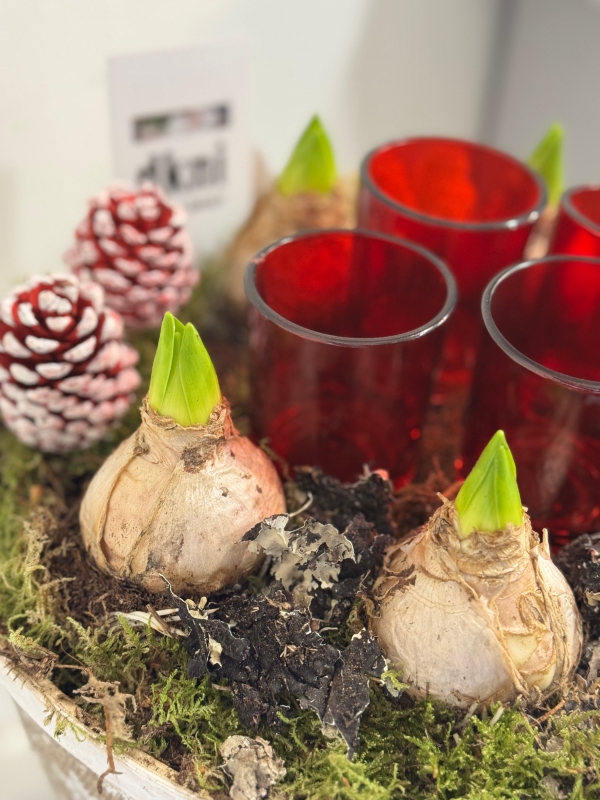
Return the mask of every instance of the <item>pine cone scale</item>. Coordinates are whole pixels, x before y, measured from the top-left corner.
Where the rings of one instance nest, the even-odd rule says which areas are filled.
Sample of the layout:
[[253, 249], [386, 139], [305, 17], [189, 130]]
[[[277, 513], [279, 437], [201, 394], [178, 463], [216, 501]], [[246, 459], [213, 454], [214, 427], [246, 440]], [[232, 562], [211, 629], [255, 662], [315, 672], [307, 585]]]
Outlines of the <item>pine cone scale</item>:
[[26, 444], [48, 451], [57, 452], [86, 447], [104, 436], [109, 426], [126, 412], [140, 383], [140, 377], [134, 367], [138, 357], [137, 352], [122, 340], [123, 322], [113, 310], [103, 308], [102, 289], [96, 284], [80, 282], [73, 276], [50, 276], [46, 278], [34, 278], [27, 285], [16, 290], [0, 307], [0, 409], [6, 425]]
[[198, 274], [192, 265], [190, 239], [184, 227], [185, 215], [182, 210], [168, 202], [157, 187], [147, 184], [138, 191], [111, 186], [91, 201], [88, 217], [77, 227], [75, 247], [66, 254], [66, 260], [76, 274], [86, 280], [91, 279], [100, 283], [106, 292], [106, 304], [120, 313], [129, 327], [146, 328], [159, 325], [166, 310], [177, 312], [190, 297], [191, 289], [198, 281]]

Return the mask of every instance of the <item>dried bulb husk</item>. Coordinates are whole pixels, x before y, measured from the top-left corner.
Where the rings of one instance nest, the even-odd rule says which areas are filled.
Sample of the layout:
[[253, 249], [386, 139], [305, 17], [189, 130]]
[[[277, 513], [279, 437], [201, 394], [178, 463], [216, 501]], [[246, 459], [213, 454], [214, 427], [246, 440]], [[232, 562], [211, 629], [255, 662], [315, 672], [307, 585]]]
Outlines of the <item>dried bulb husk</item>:
[[308, 230], [332, 228], [352, 228], [356, 223], [357, 176], [349, 176], [339, 180], [330, 193], [311, 192], [285, 196], [274, 186], [257, 199], [249, 219], [235, 237], [224, 256], [226, 265], [224, 290], [235, 303], [242, 305], [246, 303], [243, 280], [245, 270], [252, 258], [262, 249], [284, 237]]
[[559, 210], [558, 206], [547, 206], [541, 213], [531, 232], [526, 245], [523, 257], [526, 260], [540, 259], [548, 255], [549, 248], [556, 228]]
[[264, 518], [285, 511], [285, 502], [281, 485], [273, 465], [263, 451], [236, 431], [226, 401], [215, 408], [207, 424], [183, 427], [154, 411], [145, 398], [141, 411], [142, 421], [138, 430], [109, 457], [91, 482], [83, 501], [80, 517], [81, 529], [85, 546], [101, 568], [116, 577], [130, 580], [153, 592], [165, 590], [164, 576], [176, 592], [210, 593], [233, 583], [256, 568], [262, 560], [261, 554], [249, 552], [247, 543], [239, 543], [244, 534]]
[[582, 638], [581, 622], [571, 590], [561, 572], [551, 561], [546, 535], [541, 542], [525, 513], [523, 525], [490, 534], [475, 532], [462, 540], [456, 533], [460, 529], [457, 511], [452, 503], [447, 500], [425, 525], [388, 551], [382, 574], [373, 588], [377, 606], [370, 623], [391, 666], [400, 671], [414, 697], [430, 696], [459, 707], [515, 699], [519, 694], [535, 700], [561, 689], [571, 678], [579, 660]]

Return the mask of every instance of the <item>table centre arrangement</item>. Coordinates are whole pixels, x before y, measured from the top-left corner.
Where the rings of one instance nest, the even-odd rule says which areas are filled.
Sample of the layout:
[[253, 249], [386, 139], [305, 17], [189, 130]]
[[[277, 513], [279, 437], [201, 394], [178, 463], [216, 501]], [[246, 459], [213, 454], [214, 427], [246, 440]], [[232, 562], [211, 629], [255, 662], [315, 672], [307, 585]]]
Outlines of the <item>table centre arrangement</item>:
[[[65, 797], [275, 799], [597, 797], [600, 747], [599, 608], [600, 517], [600, 263], [596, 187], [573, 188], [562, 195], [562, 131], [554, 126], [526, 163], [477, 143], [434, 137], [407, 139], [378, 147], [363, 159], [360, 189], [338, 179], [331, 142], [318, 118], [312, 119], [284, 170], [220, 260], [197, 271], [181, 211], [152, 186], [110, 186], [95, 197], [65, 259], [72, 272], [33, 277], [0, 304], [0, 483], [0, 678], [19, 706], [54, 784]], [[285, 226], [268, 224], [287, 206], [322, 209]]]

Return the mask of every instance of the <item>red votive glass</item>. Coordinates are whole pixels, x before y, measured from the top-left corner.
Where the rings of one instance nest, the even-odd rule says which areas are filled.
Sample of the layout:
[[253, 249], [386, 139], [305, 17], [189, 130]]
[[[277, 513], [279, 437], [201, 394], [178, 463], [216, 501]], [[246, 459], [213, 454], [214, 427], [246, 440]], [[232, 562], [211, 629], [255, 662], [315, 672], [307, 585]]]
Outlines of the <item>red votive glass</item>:
[[522, 501], [527, 506], [535, 528], [539, 531], [544, 527], [549, 529], [554, 546], [559, 547], [581, 533], [599, 530], [600, 523], [600, 259], [572, 256], [551, 256], [510, 267], [492, 280], [486, 289], [482, 301], [482, 312], [487, 331], [475, 373], [464, 466], [466, 475], [495, 431], [503, 428], [515, 459]]
[[409, 480], [415, 472], [417, 448], [433, 367], [440, 348], [443, 323], [449, 318], [456, 300], [456, 286], [449, 269], [437, 258], [418, 245], [362, 230], [330, 230], [302, 234], [281, 240], [258, 254], [246, 269], [245, 286], [250, 304], [250, 334], [253, 432], [258, 439], [266, 437], [274, 451], [292, 466], [315, 465], [343, 481], [355, 481], [365, 467], [387, 470], [397, 486]]
[[546, 190], [540, 178], [523, 163], [502, 152], [477, 143], [447, 138], [419, 137], [388, 143], [370, 152], [362, 162], [358, 223], [362, 227], [398, 236], [421, 244], [443, 259], [451, 269], [458, 283], [459, 299], [452, 321], [448, 326], [443, 362], [446, 372], [451, 372], [454, 380], [469, 382], [478, 342], [482, 332], [479, 309], [482, 293], [489, 280], [503, 268], [521, 259], [530, 233], [546, 202]]
[[567, 191], [562, 196], [556, 225], [549, 252], [557, 254], [561, 253], [600, 257], [600, 186], [585, 186], [573, 188]]

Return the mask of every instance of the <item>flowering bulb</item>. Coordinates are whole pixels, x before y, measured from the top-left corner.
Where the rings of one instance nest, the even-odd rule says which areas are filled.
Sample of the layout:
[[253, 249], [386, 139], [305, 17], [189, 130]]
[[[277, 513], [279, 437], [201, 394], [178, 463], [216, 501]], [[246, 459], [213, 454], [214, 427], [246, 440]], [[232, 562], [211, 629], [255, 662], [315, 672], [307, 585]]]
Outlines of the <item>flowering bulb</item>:
[[505, 529], [509, 524], [520, 526], [523, 522], [523, 513], [520, 495], [516, 479], [516, 466], [503, 431], [497, 431], [488, 444], [462, 486], [455, 500], [455, 505], [460, 522], [459, 538], [465, 538], [474, 532], [489, 533]]
[[564, 131], [561, 125], [553, 123], [526, 162], [542, 177], [546, 184], [548, 192], [548, 202], [550, 206], [557, 206], [564, 189], [563, 143], [564, 139]]
[[551, 559], [546, 532], [541, 540], [521, 507], [514, 462], [502, 431], [496, 432], [461, 489], [455, 503], [446, 500], [427, 522], [388, 550], [382, 573], [373, 589], [375, 604], [371, 626], [391, 667], [400, 672], [413, 697], [431, 696], [457, 707], [511, 701], [521, 694], [534, 700], [560, 690], [569, 682], [580, 659], [582, 631], [575, 600], [566, 580]]
[[358, 183], [355, 175], [338, 177], [331, 142], [318, 117], [313, 117], [296, 146], [282, 174], [265, 192], [259, 195], [249, 217], [225, 252], [224, 290], [236, 305], [246, 307], [247, 301], [244, 289], [244, 274], [248, 264], [258, 252], [276, 241], [303, 231], [355, 227]]
[[335, 161], [331, 142], [318, 116], [314, 116], [300, 138], [286, 166], [279, 179], [278, 186], [280, 193], [286, 196], [312, 192], [327, 193], [333, 189], [337, 181]]
[[218, 379], [210, 357], [195, 328], [190, 322], [185, 326], [168, 311], [162, 322], [160, 337], [153, 365], [148, 399], [151, 407], [160, 415], [170, 417], [181, 426], [206, 425], [213, 410], [222, 400]]
[[263, 555], [250, 551], [247, 542], [242, 541], [245, 533], [265, 518], [285, 512], [285, 500], [277, 472], [265, 453], [235, 429], [227, 400], [222, 397], [214, 367], [193, 325], [184, 325], [167, 312], [163, 320], [148, 396], [142, 402], [140, 427], [103, 463], [84, 496], [80, 514], [81, 532], [86, 547], [101, 569], [116, 577], [129, 580], [155, 592], [164, 591], [166, 577], [174, 591], [207, 594], [234, 583], [259, 566]]

